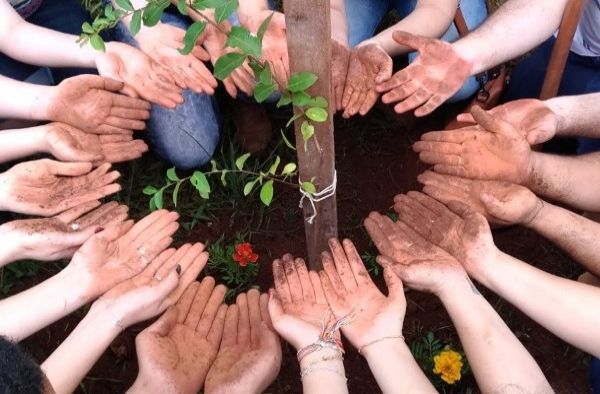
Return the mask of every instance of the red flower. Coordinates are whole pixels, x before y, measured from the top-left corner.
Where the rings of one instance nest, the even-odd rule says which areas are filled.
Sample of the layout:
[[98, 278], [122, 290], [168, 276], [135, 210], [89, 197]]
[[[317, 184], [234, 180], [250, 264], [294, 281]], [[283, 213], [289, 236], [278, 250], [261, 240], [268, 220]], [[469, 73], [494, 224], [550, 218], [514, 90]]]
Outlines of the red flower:
[[250, 243], [242, 243], [235, 245], [235, 252], [233, 256], [232, 256], [234, 261], [238, 262], [240, 266], [244, 267], [248, 265], [248, 263], [256, 263], [258, 259], [259, 255], [254, 252]]

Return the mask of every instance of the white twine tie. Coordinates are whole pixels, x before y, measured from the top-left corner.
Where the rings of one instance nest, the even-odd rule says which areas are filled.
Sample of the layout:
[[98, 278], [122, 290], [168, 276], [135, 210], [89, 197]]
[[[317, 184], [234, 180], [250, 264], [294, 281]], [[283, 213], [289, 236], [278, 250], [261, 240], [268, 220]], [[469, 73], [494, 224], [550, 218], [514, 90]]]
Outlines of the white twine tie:
[[[337, 171], [335, 171], [333, 181], [329, 186], [318, 192], [313, 194], [309, 193], [300, 186], [300, 192], [302, 196], [300, 200], [299, 207], [303, 208], [304, 204], [304, 200], [307, 199], [310, 203], [312, 208], [313, 214], [305, 220], [310, 224], [312, 224], [317, 215], [316, 207], [314, 202], [319, 202], [331, 197], [335, 195], [337, 186]], [[299, 184], [302, 185], [302, 183], [299, 179]]]

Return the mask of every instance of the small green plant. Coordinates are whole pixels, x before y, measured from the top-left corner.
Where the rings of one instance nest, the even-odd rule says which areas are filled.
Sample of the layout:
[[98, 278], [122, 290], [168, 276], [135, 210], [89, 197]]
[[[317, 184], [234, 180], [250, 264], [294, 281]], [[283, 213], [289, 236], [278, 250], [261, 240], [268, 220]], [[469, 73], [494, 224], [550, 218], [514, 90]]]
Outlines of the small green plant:
[[380, 272], [380, 268], [381, 269], [379, 265], [376, 261], [377, 254], [372, 252], [370, 249], [369, 251], [365, 252], [361, 255], [361, 257], [369, 273], [370, 273], [375, 276], [379, 276]]
[[26, 261], [16, 262], [0, 268], [0, 292], [2, 296], [8, 295], [15, 285], [17, 285], [22, 279], [35, 277], [38, 273], [40, 264], [36, 261]]
[[225, 283], [228, 288], [226, 296], [227, 302], [232, 301], [237, 294], [248, 290], [254, 286], [259, 270], [258, 254], [254, 252], [251, 244], [245, 241], [241, 235], [237, 234], [233, 242], [226, 245], [223, 235], [214, 243], [208, 246], [209, 257], [208, 266], [208, 274], [217, 276]]

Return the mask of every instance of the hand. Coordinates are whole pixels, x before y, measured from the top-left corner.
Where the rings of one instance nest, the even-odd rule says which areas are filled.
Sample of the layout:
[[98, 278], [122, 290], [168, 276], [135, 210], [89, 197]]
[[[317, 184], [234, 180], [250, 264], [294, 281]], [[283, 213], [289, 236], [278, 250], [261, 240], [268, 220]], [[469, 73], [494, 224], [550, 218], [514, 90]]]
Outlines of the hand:
[[286, 32], [285, 14], [269, 10], [261, 10], [252, 15], [238, 13], [241, 25], [247, 28], [254, 34], [256, 34], [261, 24], [269, 17], [273, 15], [265, 33], [262, 44], [262, 58], [270, 64], [273, 76], [281, 86], [286, 86], [290, 76], [290, 72]]
[[207, 374], [205, 393], [262, 393], [276, 378], [280, 370], [282, 359], [281, 343], [271, 324], [268, 311], [268, 296], [253, 289], [246, 293], [238, 294], [236, 304], [228, 307], [221, 345], [216, 359]]
[[292, 255], [286, 254], [282, 260], [274, 260], [273, 265], [273, 270], [275, 289], [270, 291], [268, 309], [274, 328], [278, 333], [298, 350], [316, 342], [321, 334], [323, 323], [333, 323], [333, 316], [324, 294], [318, 274], [312, 271], [309, 273], [303, 260], [299, 258], [294, 260]]
[[210, 59], [209, 55], [201, 46], [203, 36], [198, 39], [194, 48], [190, 54], [182, 55], [178, 50], [184, 47], [183, 41], [185, 30], [175, 26], [159, 22], [156, 26], [149, 28], [143, 28], [135, 37], [136, 41], [143, 52], [167, 70], [171, 70], [170, 75], [181, 89], [190, 89], [196, 93], [213, 95], [218, 84], [212, 74], [202, 62]]
[[120, 184], [112, 183], [121, 175], [116, 171], [107, 172], [111, 169], [111, 164], [104, 164], [92, 171], [92, 165], [88, 163], [63, 163], [47, 159], [25, 162], [16, 165], [4, 173], [0, 174], [0, 198], [2, 202], [2, 209], [32, 215], [49, 216], [58, 214], [71, 208], [90, 201], [98, 200], [121, 190]]
[[[239, 90], [249, 96], [253, 95], [255, 83], [254, 75], [246, 60], [242, 66], [238, 67], [223, 81], [226, 91], [232, 98], [236, 98]], [[227, 36], [217, 29], [211, 26], [207, 26], [206, 31], [206, 37], [204, 41], [204, 47], [209, 54], [211, 63], [214, 65], [221, 56], [234, 51], [232, 48], [226, 47]], [[231, 29], [229, 22], [223, 22], [219, 25], [226, 31]]]
[[133, 140], [132, 134], [97, 135], [86, 133], [72, 126], [62, 123], [50, 123], [44, 126], [46, 130], [46, 139], [47, 149], [49, 153], [59, 160], [65, 161], [98, 163], [100, 161], [112, 163], [122, 162], [139, 158], [142, 154], [148, 150], [148, 147], [143, 140]]
[[131, 133], [131, 130], [143, 130], [145, 126], [145, 120], [149, 118], [150, 104], [143, 100], [126, 96], [118, 93], [124, 87], [123, 83], [112, 79], [93, 75], [81, 75], [63, 80], [55, 89], [55, 93], [49, 99], [46, 117], [50, 120], [64, 123], [77, 127], [81, 127], [86, 132], [96, 134], [114, 134]]
[[[118, 326], [125, 328], [158, 315], [177, 302], [188, 287], [197, 277], [206, 264], [208, 257], [206, 253], [197, 254], [198, 249], [197, 244], [192, 247], [181, 248], [176, 251], [172, 249], [165, 250], [153, 260], [139, 273], [114, 287], [106, 293], [92, 305], [92, 309], [97, 308], [107, 311], [115, 318]], [[223, 290], [218, 304], [222, 302], [225, 292]], [[192, 307], [191, 313], [197, 309]], [[207, 308], [206, 313], [210, 313]]]
[[128, 206], [120, 205], [115, 201], [101, 205], [99, 201], [91, 201], [80, 205], [51, 218], [18, 220], [6, 223], [1, 227], [7, 231], [5, 240], [14, 240], [14, 243], [19, 245], [19, 252], [15, 259], [32, 259], [42, 261], [52, 261], [72, 257], [80, 246], [96, 233], [106, 227], [118, 225], [127, 219]]
[[99, 74], [122, 82], [126, 85], [121, 91], [131, 97], [140, 97], [146, 100], [163, 106], [167, 108], [174, 108], [184, 101], [181, 89], [175, 82], [172, 71], [167, 70], [138, 49], [126, 44], [114, 42], [106, 43], [106, 52], [97, 52], [96, 64]]
[[430, 171], [418, 175], [418, 181], [424, 185], [423, 192], [445, 204], [457, 201], [469, 206], [478, 213], [486, 217], [490, 224], [501, 226], [530, 223], [536, 218], [542, 207], [542, 202], [535, 194], [525, 187], [508, 182], [492, 181], [480, 181], [440, 174]]
[[453, 283], [464, 280], [466, 275], [460, 263], [448, 253], [422, 237], [400, 220], [395, 223], [388, 217], [372, 212], [365, 221], [365, 228], [382, 256], [377, 257], [377, 262], [385, 268], [390, 269], [409, 287], [416, 290], [429, 292], [440, 296], [445, 289], [452, 288]]
[[400, 44], [412, 49], [419, 51], [419, 56], [410, 64], [387, 81], [381, 82], [377, 87], [377, 91], [381, 93], [386, 92], [381, 98], [384, 103], [400, 102], [393, 109], [398, 113], [403, 113], [416, 108], [414, 114], [419, 117], [428, 115], [459, 90], [471, 73], [472, 67], [471, 63], [461, 57], [450, 43], [440, 40], [413, 35], [407, 32], [395, 31], [393, 35], [394, 40]]
[[321, 256], [324, 270], [319, 273], [323, 289], [328, 302], [337, 320], [350, 316], [350, 323], [340, 329], [356, 349], [360, 349], [364, 346], [384, 337], [401, 336], [406, 308], [406, 303], [402, 283], [389, 267], [384, 269], [384, 278], [388, 287], [389, 297], [384, 296], [373, 282], [352, 242], [348, 240], [343, 240], [343, 248], [337, 239], [330, 239], [329, 244], [331, 254], [325, 253]]
[[[547, 141], [553, 138], [556, 134], [558, 130], [559, 121], [558, 117], [543, 101], [535, 99], [522, 99], [513, 101], [498, 106], [488, 111], [491, 115], [510, 124], [522, 134], [527, 140], [530, 145], [536, 145]], [[470, 114], [461, 114], [457, 116], [457, 121], [475, 123], [474, 117]]]
[[136, 346], [139, 369], [138, 377], [131, 392], [194, 393], [201, 391], [206, 376], [217, 355], [222, 336], [227, 306], [222, 303], [227, 289], [222, 284], [214, 288], [214, 279], [206, 276], [201, 283], [193, 282], [185, 291], [175, 306], [170, 308], [153, 324], [136, 336]]
[[380, 95], [375, 86], [389, 79], [392, 75], [393, 63], [391, 58], [379, 44], [370, 42], [359, 45], [351, 51], [342, 104], [344, 110], [343, 117], [348, 118], [358, 113], [363, 116], [374, 106]]
[[465, 128], [453, 131], [430, 132], [423, 135], [420, 141], [414, 144], [413, 149], [419, 153], [420, 160], [429, 164], [434, 164], [435, 172], [451, 175], [486, 180], [498, 180], [521, 184], [526, 184], [531, 179], [533, 168], [533, 155], [530, 145], [519, 132], [507, 123], [495, 118], [478, 107], [473, 107], [472, 114], [484, 130]]
[[490, 228], [484, 217], [460, 202], [454, 201], [449, 203], [447, 207], [428, 196], [418, 192], [410, 192], [406, 195], [395, 196], [394, 207], [405, 227], [409, 228], [430, 242], [436, 245], [456, 258], [464, 267], [469, 274], [477, 278], [479, 274], [491, 272], [490, 262], [495, 261], [498, 250], [494, 244]]
[[332, 76], [332, 90], [334, 95], [336, 111], [340, 111], [344, 108], [342, 104], [348, 70], [350, 55], [350, 51], [347, 46], [341, 44], [334, 40], [331, 41], [332, 54], [332, 70], [331, 68]]
[[[69, 269], [79, 273], [82, 288], [85, 288], [89, 299], [96, 298], [113, 287], [139, 273], [143, 270], [160, 254], [169, 247], [173, 240], [171, 236], [176, 232], [179, 226], [176, 221], [178, 217], [177, 213], [159, 210], [145, 217], [133, 225], [132, 221], [126, 222], [119, 226], [108, 227], [103, 231], [90, 237], [74, 255], [69, 265]], [[185, 253], [191, 249], [188, 257], [192, 258], [205, 259], [207, 254], [201, 254], [204, 246], [198, 245], [193, 248], [189, 245], [185, 245], [179, 249], [180, 253]], [[162, 277], [166, 276], [167, 272], [159, 272]], [[173, 258], [180, 258], [177, 253]]]

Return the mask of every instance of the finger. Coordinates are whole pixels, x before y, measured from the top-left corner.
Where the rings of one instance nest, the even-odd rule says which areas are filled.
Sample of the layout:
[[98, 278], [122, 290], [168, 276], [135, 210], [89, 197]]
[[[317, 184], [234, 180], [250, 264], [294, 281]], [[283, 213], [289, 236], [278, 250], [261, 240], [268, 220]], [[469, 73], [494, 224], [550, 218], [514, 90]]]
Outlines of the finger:
[[113, 116], [108, 116], [104, 121], [106, 125], [113, 126], [121, 129], [132, 130], [141, 130], [145, 129], [146, 125], [144, 121], [121, 118]]
[[187, 268], [181, 271], [180, 276], [180, 286], [169, 296], [174, 300], [178, 300], [182, 294], [189, 285], [194, 283], [197, 279], [201, 272], [204, 268], [208, 259], [208, 254], [204, 251], [200, 256], [193, 261]]
[[[148, 119], [151, 106], [149, 102], [143, 99], [131, 97], [124, 95], [120, 94], [116, 94], [111, 96], [112, 100], [113, 108], [136, 110], [136, 112], [127, 112], [128, 116], [122, 116], [131, 119]], [[117, 115], [112, 113], [111, 113], [111, 115]]]
[[340, 84], [341, 85], [335, 86], [335, 95], [336, 107], [336, 111], [340, 111], [344, 108], [343, 107], [342, 103], [345, 86]]
[[123, 82], [111, 78], [89, 75], [85, 77], [92, 82], [93, 85], [104, 90], [114, 92], [118, 92], [123, 88], [124, 84]]
[[92, 163], [65, 163], [47, 159], [44, 161], [50, 174], [54, 175], [65, 176], [69, 176], [73, 177], [80, 176], [90, 173], [92, 169]]
[[364, 225], [371, 239], [380, 253], [384, 255], [391, 256], [394, 252], [390, 242], [379, 225], [380, 215], [375, 212], [371, 212], [364, 222]]
[[123, 107], [111, 107], [110, 116], [116, 118], [134, 120], [147, 120], [150, 115], [149, 109], [139, 109]]
[[182, 324], [185, 320], [193, 303], [196, 294], [200, 286], [200, 282], [195, 281], [188, 286], [182, 295], [177, 302], [175, 306], [177, 313], [177, 323]]
[[191, 64], [191, 68], [198, 76], [204, 82], [206, 91], [213, 92], [209, 94], [213, 94], [218, 85], [218, 82], [212, 74], [206, 67], [203, 63], [199, 62], [194, 62]]
[[233, 347], [237, 343], [239, 314], [239, 309], [237, 305], [233, 304], [228, 307], [225, 318], [224, 325], [223, 333], [221, 343], [221, 348]]
[[57, 212], [61, 212], [70, 208], [84, 203], [89, 201], [98, 200], [103, 198], [107, 196], [118, 192], [121, 190], [121, 186], [118, 184], [111, 184], [92, 191], [88, 191], [72, 197], [67, 198], [59, 203], [57, 207]]
[[338, 240], [331, 238], [328, 243], [335, 265], [338, 274], [340, 279], [343, 284], [345, 289], [352, 291], [357, 287], [357, 284], [353, 272], [351, 268], [344, 250], [342, 246]]
[[128, 133], [130, 134], [119, 134], [99, 135], [98, 137], [101, 144], [104, 145], [120, 143], [132, 141], [133, 139], [133, 132]]
[[161, 337], [166, 337], [173, 328], [177, 322], [177, 311], [175, 307], [169, 307], [163, 314], [160, 318], [142, 332], [142, 333], [152, 333]]
[[80, 205], [70, 209], [56, 216], [57, 219], [63, 223], [68, 224], [77, 219], [86, 213], [96, 208], [101, 205], [100, 201], [94, 200]]
[[134, 140], [127, 143], [109, 144], [103, 146], [103, 151], [105, 160], [111, 163], [117, 163], [136, 159], [142, 156], [142, 154], [148, 151], [148, 147], [144, 141], [140, 140]]
[[119, 216], [123, 213], [128, 213], [128, 207], [124, 205], [120, 205], [115, 201], [111, 201], [110, 203], [104, 204], [98, 208], [82, 217], [78, 220], [78, 224], [82, 227], [88, 227], [92, 225], [96, 224], [100, 225], [101, 222], [105, 223], [110, 221], [114, 216]]
[[437, 152], [427, 151], [422, 151], [419, 155], [419, 160], [425, 163], [430, 164], [438, 164], [458, 166], [462, 163], [461, 155], [447, 154]]
[[162, 238], [163, 237], [172, 235], [176, 230], [174, 230], [174, 225], [178, 225], [177, 221], [179, 217], [178, 213], [174, 212], [164, 211], [164, 214], [155, 216], [153, 221], [145, 228], [141, 231], [139, 233], [136, 231], [137, 236], [132, 239], [132, 244], [139, 246], [139, 245], [151, 242], [152, 239]]
[[121, 128], [106, 124], [101, 124], [94, 132], [97, 134], [102, 135], [123, 134], [131, 134], [132, 130], [131, 129]]
[[260, 295], [259, 291], [255, 289], [250, 289], [247, 294], [248, 307], [250, 326], [250, 339], [252, 343], [258, 344], [260, 341], [260, 333], [262, 329], [262, 324], [260, 308]]
[[422, 117], [430, 114], [452, 96], [456, 91], [453, 91], [446, 94], [435, 93], [420, 107], [414, 111], [415, 116]]
[[434, 171], [439, 173], [442, 174], [452, 175], [462, 177], [469, 177], [468, 171], [462, 166], [442, 164], [436, 164], [434, 167]]
[[474, 106], [471, 110], [471, 113], [476, 122], [486, 130], [492, 132], [508, 136], [519, 135], [519, 132], [515, 129], [509, 123], [502, 120], [492, 115], [478, 106]]
[[359, 102], [359, 99], [363, 93], [362, 90], [357, 89], [353, 89], [353, 90], [346, 105], [344, 105], [345, 109], [343, 116], [344, 118], [348, 118], [356, 114], [357, 112], [357, 106]]
[[161, 240], [166, 238], [170, 238], [178, 230], [179, 226], [179, 222], [172, 222], [159, 230], [150, 238], [146, 241], [140, 244], [140, 245], [153, 247], [155, 245]]
[[322, 285], [318, 274], [314, 271], [309, 271], [309, 278], [310, 278], [315, 295], [316, 303], [320, 304], [324, 304], [327, 302], [326, 299]]
[[[144, 268], [143, 272], [150, 277], [154, 277], [159, 268], [175, 253], [175, 248], [170, 248], [172, 249], [167, 249], [159, 253], [155, 258], [151, 259], [147, 258], [149, 262], [145, 268]], [[145, 252], [143, 258], [145, 258], [146, 254]], [[157, 279], [161, 280], [164, 278], [159, 278]]]
[[132, 242], [142, 234], [148, 228], [155, 222], [161, 218], [169, 213], [169, 210], [162, 209], [153, 212], [143, 218], [136, 223], [127, 235]]
[[195, 45], [191, 53], [195, 58], [200, 60], [204, 62], [206, 62], [210, 61], [210, 56], [206, 50], [200, 45]]
[[226, 313], [228, 308], [227, 305], [221, 304], [214, 318], [211, 326], [209, 331], [207, 335], [207, 340], [212, 346], [212, 351], [216, 353], [220, 344], [223, 332]]
[[432, 41], [431, 39], [416, 35], [407, 32], [401, 31], [394, 31], [392, 34], [392, 38], [399, 44], [415, 50], [419, 50]]
[[303, 300], [303, 296], [302, 287], [298, 274], [295, 268], [294, 261], [293, 257], [289, 254], [283, 255], [283, 265], [287, 282], [289, 286], [291, 297], [293, 302], [299, 302]]
[[332, 257], [330, 253], [326, 252], [321, 253], [321, 259], [324, 272], [328, 275], [330, 283], [337, 292], [341, 293], [344, 291], [345, 287], [339, 276]]
[[414, 191], [407, 192], [408, 197], [415, 199], [417, 201], [424, 207], [434, 214], [434, 215], [439, 217], [444, 216], [451, 215], [450, 211], [448, 210], [446, 206], [440, 203], [434, 199], [422, 193]]
[[428, 92], [423, 89], [419, 89], [405, 100], [397, 104], [394, 109], [396, 113], [404, 113], [414, 109], [418, 107], [424, 103], [430, 98], [432, 94]]
[[286, 277], [282, 261], [278, 259], [273, 261], [273, 269], [274, 282], [275, 288], [280, 298], [284, 303], [288, 303], [292, 301], [292, 299], [288, 283]]
[[309, 276], [308, 270], [305, 263], [303, 259], [299, 258], [294, 259], [294, 264], [302, 289], [302, 295], [304, 300], [306, 301], [315, 302], [315, 296]]
[[318, 274], [320, 279], [321, 285], [327, 302], [331, 307], [335, 315], [337, 316], [345, 312], [344, 307], [339, 298], [340, 297], [330, 279], [328, 274], [324, 271], [320, 271]]
[[268, 301], [269, 299], [268, 294], [264, 293], [259, 296], [260, 297], [259, 301], [260, 307], [261, 320], [271, 329], [273, 329], [271, 320], [269, 315], [268, 308]]
[[352, 95], [353, 95], [355, 90], [353, 86], [348, 82], [350, 78], [347, 78], [347, 79], [342, 98], [342, 108], [347, 108], [348, 102], [349, 104]]
[[223, 285], [217, 285], [214, 289], [210, 297], [202, 314], [196, 330], [197, 333], [202, 336], [207, 337], [219, 310], [223, 303], [227, 290], [227, 288]]
[[473, 182], [472, 180], [446, 175], [439, 174], [432, 171], [426, 171], [418, 176], [417, 179], [420, 183], [424, 185], [428, 185], [446, 189], [460, 191], [467, 195], [470, 191], [471, 186]]
[[452, 143], [460, 144], [467, 141], [476, 139], [481, 136], [482, 131], [478, 129], [471, 126], [460, 129], [449, 131], [438, 131], [430, 132], [426, 133], [421, 136], [421, 141], [428, 141]]
[[372, 90], [369, 90], [364, 100], [364, 101], [359, 110], [360, 115], [364, 116], [365, 115], [369, 112], [371, 108], [375, 105], [379, 97], [379, 94], [375, 91], [371, 89]]
[[344, 239], [342, 243], [343, 248], [347, 257], [350, 267], [354, 275], [355, 280], [358, 286], [367, 285], [371, 285], [372, 281], [370, 276], [367, 271], [361, 258], [353, 243], [348, 239]]
[[458, 122], [469, 123], [476, 123], [475, 119], [474, 119], [472, 114], [468, 113], [460, 113], [456, 118], [456, 119]]
[[200, 283], [200, 285], [196, 293], [191, 306], [186, 317], [185, 316], [184, 324], [191, 329], [195, 330], [199, 322], [206, 305], [215, 287], [215, 280], [211, 277], [205, 277]]
[[244, 293], [242, 293], [237, 296], [236, 300], [236, 304], [239, 310], [238, 327], [238, 333], [237, 342], [240, 344], [248, 344], [250, 340], [250, 320], [249, 313], [247, 295]]
[[413, 81], [409, 81], [405, 83], [394, 88], [386, 93], [382, 97], [382, 102], [387, 104], [400, 101], [405, 99], [409, 97], [416, 92], [419, 88], [417, 84]]
[[[175, 250], [175, 252], [170, 254], [170, 256], [161, 263], [155, 271], [154, 277], [160, 280], [164, 277], [171, 271], [176, 268], [180, 261], [184, 259], [191, 248], [191, 244], [185, 244]], [[180, 273], [182, 269], [180, 265]]]
[[225, 88], [227, 92], [230, 96], [231, 97], [235, 99], [237, 96], [237, 89], [235, 83], [232, 78], [226, 78], [223, 82]]
[[388, 296], [394, 304], [405, 305], [405, 298], [403, 285], [402, 281], [398, 277], [393, 271], [390, 265], [386, 265], [388, 266], [384, 266], [383, 274], [386, 285], [388, 289]]
[[423, 152], [432, 152], [446, 154], [456, 155], [460, 155], [463, 150], [460, 144], [445, 142], [419, 141], [417, 141], [413, 146], [413, 150], [418, 153]]

